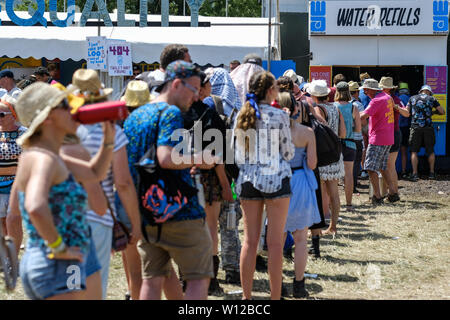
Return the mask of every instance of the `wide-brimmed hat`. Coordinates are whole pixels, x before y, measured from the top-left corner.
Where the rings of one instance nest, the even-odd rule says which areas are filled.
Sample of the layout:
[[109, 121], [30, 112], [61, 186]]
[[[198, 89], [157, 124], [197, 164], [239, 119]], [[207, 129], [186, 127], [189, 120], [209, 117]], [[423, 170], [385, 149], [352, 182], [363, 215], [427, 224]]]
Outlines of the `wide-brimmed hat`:
[[363, 84], [359, 89], [369, 89], [379, 91], [383, 90], [379, 87], [378, 81], [374, 79], [366, 79]]
[[336, 86], [336, 90], [339, 91], [349, 91], [349, 84], [347, 82], [343, 81], [339, 82]]
[[430, 86], [428, 85], [423, 85], [420, 90], [419, 92], [420, 94], [423, 90], [427, 90], [430, 91], [431, 94], [433, 94], [433, 92]]
[[313, 80], [308, 86], [306, 90], [311, 96], [320, 97], [327, 96], [330, 92], [331, 90], [332, 89], [328, 88], [327, 82], [324, 80]]
[[304, 78], [301, 76], [297, 75], [295, 71], [293, 69], [289, 69], [284, 72], [283, 76], [289, 77], [293, 82], [299, 85], [300, 84], [304, 82]]
[[79, 108], [85, 104], [85, 100], [83, 97], [74, 95], [74, 94], [69, 93], [68, 89], [65, 86], [58, 82], [55, 82], [50, 85], [64, 92], [68, 92], [67, 99], [69, 104], [71, 108], [71, 114], [75, 114], [78, 110]]
[[151, 97], [148, 84], [146, 82], [139, 80], [133, 80], [128, 83], [125, 94], [120, 100], [125, 101], [128, 107], [139, 107], [148, 103], [151, 99]]
[[60, 104], [63, 99], [67, 98], [68, 92], [62, 91], [46, 83], [40, 82], [36, 82], [25, 88], [16, 103], [15, 108], [19, 122], [28, 129], [15, 141], [20, 145], [23, 145], [35, 132], [38, 127], [44, 122], [52, 110]]
[[359, 87], [358, 83], [354, 81], [351, 81], [348, 83], [349, 89], [350, 92], [359, 91]]
[[380, 88], [385, 89], [396, 89], [397, 87], [398, 86], [394, 86], [393, 82], [393, 78], [391, 77], [383, 77], [380, 79], [379, 86]]
[[81, 96], [86, 100], [92, 102], [98, 101], [103, 99], [109, 96], [113, 92], [113, 88], [104, 88], [96, 71], [92, 69], [79, 69], [73, 74], [72, 83], [73, 89], [77, 90], [76, 95]]

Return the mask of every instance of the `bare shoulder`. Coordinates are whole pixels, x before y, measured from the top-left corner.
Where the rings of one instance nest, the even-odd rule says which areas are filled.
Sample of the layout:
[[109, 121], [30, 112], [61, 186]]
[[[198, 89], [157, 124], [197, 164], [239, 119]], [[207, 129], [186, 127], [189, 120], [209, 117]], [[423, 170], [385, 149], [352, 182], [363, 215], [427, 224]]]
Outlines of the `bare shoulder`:
[[63, 145], [60, 150], [60, 154], [63, 159], [63, 161], [66, 156], [76, 158], [88, 161], [92, 158], [91, 157], [88, 151], [80, 144], [72, 144], [68, 145]]

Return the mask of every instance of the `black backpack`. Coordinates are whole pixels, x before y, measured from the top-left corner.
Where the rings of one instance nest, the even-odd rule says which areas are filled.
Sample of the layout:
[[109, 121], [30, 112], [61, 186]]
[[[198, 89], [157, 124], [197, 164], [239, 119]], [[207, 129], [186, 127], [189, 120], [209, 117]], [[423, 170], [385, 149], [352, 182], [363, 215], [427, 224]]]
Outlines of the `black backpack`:
[[317, 161], [317, 166], [321, 167], [329, 165], [340, 160], [342, 149], [339, 137], [337, 136], [331, 128], [325, 125], [318, 121], [311, 111], [309, 105], [301, 101], [303, 108], [306, 110], [309, 117], [309, 125], [314, 131], [316, 139]]

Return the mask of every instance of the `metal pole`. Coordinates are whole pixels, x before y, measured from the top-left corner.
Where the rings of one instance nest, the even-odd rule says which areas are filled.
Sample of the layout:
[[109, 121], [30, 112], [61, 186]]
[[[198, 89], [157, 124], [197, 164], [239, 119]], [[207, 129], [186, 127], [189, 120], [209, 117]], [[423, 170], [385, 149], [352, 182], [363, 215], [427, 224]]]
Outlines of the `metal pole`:
[[271, 20], [272, 14], [272, 0], [269, 0], [269, 17], [268, 40], [268, 70], [270, 73], [271, 69], [271, 32], [272, 24]]
[[226, 0], [226, 17], [228, 17], [228, 0]]
[[185, 13], [185, 6], [186, 2], [187, 1], [183, 0], [183, 16], [187, 15]]

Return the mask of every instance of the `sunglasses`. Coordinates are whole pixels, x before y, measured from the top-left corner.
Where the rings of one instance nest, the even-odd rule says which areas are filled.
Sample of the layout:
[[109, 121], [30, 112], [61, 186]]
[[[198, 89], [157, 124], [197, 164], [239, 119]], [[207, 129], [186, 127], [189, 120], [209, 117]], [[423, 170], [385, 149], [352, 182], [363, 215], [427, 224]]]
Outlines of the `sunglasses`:
[[11, 112], [0, 112], [0, 118], [3, 118], [7, 116], [5, 115], [9, 115], [13, 113]]
[[184, 81], [181, 81], [183, 85], [196, 95], [198, 96], [199, 94], [199, 89], [198, 91], [195, 87]]

